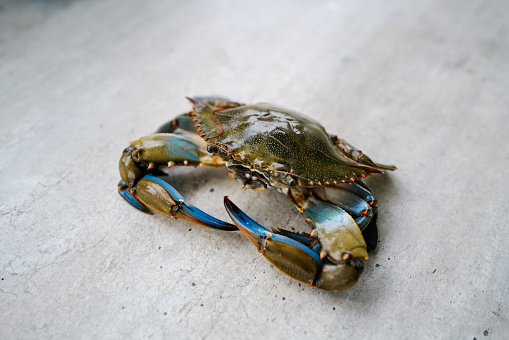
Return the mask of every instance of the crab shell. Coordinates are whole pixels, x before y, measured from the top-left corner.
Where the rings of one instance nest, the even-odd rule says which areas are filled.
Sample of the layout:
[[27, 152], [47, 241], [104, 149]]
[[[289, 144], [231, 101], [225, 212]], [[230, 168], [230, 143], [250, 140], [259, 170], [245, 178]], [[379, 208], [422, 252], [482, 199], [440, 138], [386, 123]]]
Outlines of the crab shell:
[[190, 99], [194, 105], [193, 118], [199, 134], [208, 144], [207, 150], [221, 157], [232, 172], [231, 176], [240, 180], [244, 168], [259, 173], [260, 183], [250, 189], [263, 190], [268, 186], [279, 188], [298, 186], [316, 186], [350, 182], [368, 176], [372, 173], [384, 173], [380, 170], [354, 161], [340, 153], [323, 127], [319, 123], [292, 110], [264, 103], [227, 109], [218, 109], [195, 99]]

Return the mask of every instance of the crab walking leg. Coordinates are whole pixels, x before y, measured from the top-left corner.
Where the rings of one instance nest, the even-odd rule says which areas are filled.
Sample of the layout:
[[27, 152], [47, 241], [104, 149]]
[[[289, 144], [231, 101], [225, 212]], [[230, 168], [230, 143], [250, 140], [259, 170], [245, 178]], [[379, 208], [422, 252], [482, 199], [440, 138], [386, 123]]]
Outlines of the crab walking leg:
[[372, 206], [376, 207], [377, 201], [370, 189], [363, 183], [360, 181], [356, 181], [352, 183], [340, 183], [335, 185], [335, 187], [341, 188], [350, 192], [361, 198], [371, 206]]
[[370, 220], [368, 225], [362, 230], [362, 234], [366, 243], [368, 252], [373, 251], [376, 249], [378, 242], [378, 233], [377, 220], [378, 216], [377, 207], [373, 208], [373, 216]]
[[355, 220], [361, 231], [367, 226], [373, 214], [371, 205], [360, 197], [342, 187], [336, 186], [331, 187], [317, 187], [312, 189], [313, 195], [323, 201], [331, 203], [339, 207], [349, 213]]
[[157, 129], [156, 133], [172, 133], [179, 129], [192, 133], [198, 133], [194, 123], [192, 119], [192, 111], [190, 112], [184, 113], [178, 116], [172, 120], [164, 124]]
[[181, 218], [194, 223], [211, 228], [230, 231], [237, 230], [237, 227], [231, 224], [217, 219], [205, 213], [187, 202], [181, 194], [172, 186], [160, 178], [148, 173], [150, 169], [163, 165], [173, 166], [182, 165], [224, 166], [220, 160], [206, 153], [199, 145], [194, 143], [189, 137], [185, 138], [179, 135], [167, 134], [154, 134], [132, 142], [130, 147], [125, 149], [119, 163], [120, 174], [122, 179], [119, 184], [119, 193], [132, 205], [141, 211], [149, 213], [153, 210], [169, 215], [175, 218]]

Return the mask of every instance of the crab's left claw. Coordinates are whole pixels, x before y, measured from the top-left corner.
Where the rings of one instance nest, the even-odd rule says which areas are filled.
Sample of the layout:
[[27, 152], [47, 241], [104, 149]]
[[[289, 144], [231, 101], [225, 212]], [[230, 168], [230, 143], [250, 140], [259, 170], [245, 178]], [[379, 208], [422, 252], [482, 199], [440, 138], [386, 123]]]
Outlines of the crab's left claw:
[[182, 195], [171, 185], [158, 177], [151, 175], [146, 175], [137, 182], [135, 190], [131, 190], [121, 189], [119, 183], [119, 192], [127, 201], [140, 210], [147, 212], [149, 208], [164, 214], [169, 215], [176, 219], [183, 219], [196, 224], [211, 228], [228, 231], [233, 231], [238, 230], [236, 226], [218, 219], [204, 212], [186, 201]]
[[296, 240], [287, 236], [270, 231], [253, 220], [242, 211], [225, 196], [224, 202], [226, 210], [239, 229], [250, 242], [255, 245], [260, 253], [277, 268], [294, 279], [314, 286], [317, 278], [320, 274], [322, 270], [322, 261], [316, 251]]

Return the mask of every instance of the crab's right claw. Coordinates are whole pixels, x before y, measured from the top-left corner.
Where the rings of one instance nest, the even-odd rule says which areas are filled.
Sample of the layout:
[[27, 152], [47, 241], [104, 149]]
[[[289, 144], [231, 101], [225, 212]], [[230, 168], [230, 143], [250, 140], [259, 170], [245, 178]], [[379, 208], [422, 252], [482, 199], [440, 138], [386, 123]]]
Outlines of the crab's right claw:
[[251, 243], [255, 245], [260, 253], [277, 268], [294, 279], [314, 286], [317, 278], [320, 274], [322, 270], [322, 261], [317, 253], [304, 244], [284, 235], [270, 231], [253, 220], [242, 211], [225, 196], [224, 201], [226, 210], [238, 228]]
[[[183, 219], [196, 224], [211, 228], [228, 231], [237, 231], [236, 226], [213, 217], [187, 202], [181, 194], [171, 185], [158, 177], [150, 175], [146, 175], [139, 180], [134, 190], [128, 194], [123, 191], [118, 190], [124, 198], [137, 208], [143, 211], [149, 208], [164, 214], [169, 215], [176, 219]], [[141, 208], [137, 206], [141, 204]]]

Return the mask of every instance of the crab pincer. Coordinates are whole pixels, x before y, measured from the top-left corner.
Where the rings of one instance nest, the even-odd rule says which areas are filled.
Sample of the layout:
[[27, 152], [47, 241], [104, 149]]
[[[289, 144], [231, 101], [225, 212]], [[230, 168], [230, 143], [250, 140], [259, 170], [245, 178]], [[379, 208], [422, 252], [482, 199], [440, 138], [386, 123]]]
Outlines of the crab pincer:
[[364, 261], [368, 259], [365, 243], [360, 230], [350, 215], [337, 206], [308, 197], [303, 213], [307, 218], [308, 223], [313, 226], [312, 236], [289, 232], [279, 228], [267, 229], [249, 217], [226, 197], [224, 201], [226, 210], [237, 227], [265, 258], [277, 268], [289, 276], [310, 286], [333, 291], [340, 291], [351, 287], [356, 283], [364, 268]]
[[244, 235], [258, 250], [270, 262], [277, 268], [289, 276], [297, 280], [314, 286], [322, 267], [322, 262], [319, 256], [315, 251], [304, 244], [283, 234], [280, 234], [275, 230], [270, 231], [249, 217], [226, 197], [224, 199], [225, 207], [229, 215], [235, 224]]
[[186, 201], [184, 197], [171, 185], [165, 181], [153, 175], [145, 175], [142, 179], [138, 181], [136, 188], [136, 198], [147, 207], [151, 209], [170, 216], [176, 219], [183, 219], [196, 224], [210, 228], [228, 231], [237, 231], [236, 226], [218, 219], [204, 212]]

